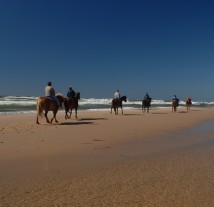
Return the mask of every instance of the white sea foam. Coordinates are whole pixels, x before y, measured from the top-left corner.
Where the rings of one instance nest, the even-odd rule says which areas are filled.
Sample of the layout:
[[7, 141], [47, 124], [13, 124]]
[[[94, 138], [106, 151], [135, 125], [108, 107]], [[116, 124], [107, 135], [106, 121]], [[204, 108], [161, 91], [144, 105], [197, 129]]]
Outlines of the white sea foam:
[[[0, 97], [0, 116], [1, 114], [20, 113], [30, 113], [31, 111], [35, 111], [36, 101], [39, 97], [32, 97], [24, 96], [20, 97], [12, 96], [8, 96], [4, 97]], [[111, 105], [112, 98], [81, 98], [79, 101], [79, 110], [98, 111], [107, 111], [110, 109]], [[123, 102], [124, 108], [128, 110], [129, 109], [140, 109], [142, 105], [142, 101], [141, 99], [135, 100], [127, 99], [127, 102]], [[152, 108], [167, 108], [171, 106], [171, 100], [166, 101], [164, 100], [152, 100], [151, 104]], [[192, 104], [196, 107], [207, 107], [214, 106], [214, 102], [200, 101], [193, 101]], [[185, 105], [185, 101], [181, 100], [180, 103], [180, 107], [184, 107]]]

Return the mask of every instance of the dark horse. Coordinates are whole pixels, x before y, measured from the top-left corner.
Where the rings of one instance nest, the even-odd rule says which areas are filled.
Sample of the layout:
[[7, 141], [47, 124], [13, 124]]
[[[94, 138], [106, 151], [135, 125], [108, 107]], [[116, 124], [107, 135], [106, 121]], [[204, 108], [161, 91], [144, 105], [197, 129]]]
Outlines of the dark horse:
[[142, 102], [142, 110], [144, 113], [147, 107], [147, 114], [149, 111], [150, 106], [151, 108], [151, 100], [153, 99], [150, 98], [148, 99], [144, 99]]
[[[47, 123], [52, 123], [53, 119], [55, 119], [55, 122], [58, 122], [56, 118], [56, 114], [57, 114], [59, 108], [54, 100], [49, 97], [40, 97], [37, 101], [37, 118], [36, 123], [39, 124], [38, 117], [44, 115], [46, 119]], [[63, 95], [59, 94], [57, 94], [56, 97], [62, 105], [63, 101], [64, 103], [64, 99]], [[53, 111], [53, 117], [50, 122], [48, 118], [47, 115], [49, 111]]]
[[[75, 116], [77, 120], [77, 113], [78, 105], [78, 101], [80, 98], [80, 92], [77, 92], [75, 97], [73, 98], [65, 98], [64, 102], [65, 114], [65, 119], [69, 119], [71, 118], [72, 110], [73, 109], [75, 109]], [[69, 117], [68, 114], [68, 113], [70, 113]]]
[[123, 103], [123, 101], [127, 102], [127, 97], [126, 96], [122, 96], [122, 97], [118, 99], [113, 99], [112, 101], [111, 112], [112, 114], [112, 107], [114, 109], [116, 116], [118, 113], [118, 108], [120, 107], [123, 115], [122, 101]]
[[177, 108], [179, 106], [179, 102], [177, 100], [173, 100], [172, 103], [172, 113], [175, 112], [176, 114]]
[[192, 104], [192, 103], [191, 99], [187, 99], [189, 100], [186, 100], [186, 103], [187, 111], [189, 111]]

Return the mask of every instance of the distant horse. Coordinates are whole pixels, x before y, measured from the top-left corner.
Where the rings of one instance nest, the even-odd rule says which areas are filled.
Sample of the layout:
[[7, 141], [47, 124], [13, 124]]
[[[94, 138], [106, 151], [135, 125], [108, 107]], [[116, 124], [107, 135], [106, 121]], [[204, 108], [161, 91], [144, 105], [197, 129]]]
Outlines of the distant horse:
[[[65, 119], [69, 119], [71, 118], [72, 110], [73, 109], [75, 109], [75, 116], [77, 120], [77, 113], [78, 105], [78, 101], [80, 98], [80, 92], [77, 92], [75, 97], [73, 98], [65, 98], [64, 102], [65, 112]], [[68, 114], [68, 113], [70, 113], [69, 117]]]
[[[37, 104], [37, 118], [36, 123], [39, 124], [38, 117], [44, 115], [46, 119], [47, 123], [52, 123], [53, 119], [55, 119], [55, 122], [58, 122], [56, 118], [56, 115], [58, 111], [59, 107], [58, 107], [56, 102], [52, 99], [49, 97], [40, 97], [39, 99], [38, 97]], [[62, 94], [57, 94], [56, 97], [62, 105], [63, 101], [64, 103], [64, 98]], [[53, 111], [53, 118], [49, 121], [48, 117], [47, 116], [47, 115], [49, 111]]]
[[148, 99], [144, 99], [142, 102], [142, 110], [144, 113], [147, 107], [147, 113], [149, 113], [149, 109], [151, 106], [151, 100], [153, 99], [150, 98]]
[[192, 104], [192, 103], [191, 99], [187, 99], [186, 102], [187, 111], [189, 111]]
[[172, 113], [175, 112], [176, 114], [177, 108], [179, 104], [177, 100], [173, 100], [172, 103]]
[[123, 115], [123, 110], [122, 103], [123, 101], [127, 102], [127, 97], [126, 96], [122, 96], [122, 97], [118, 99], [113, 99], [112, 101], [111, 112], [112, 114], [112, 109], [114, 109], [116, 116], [118, 113], [118, 108], [120, 107]]

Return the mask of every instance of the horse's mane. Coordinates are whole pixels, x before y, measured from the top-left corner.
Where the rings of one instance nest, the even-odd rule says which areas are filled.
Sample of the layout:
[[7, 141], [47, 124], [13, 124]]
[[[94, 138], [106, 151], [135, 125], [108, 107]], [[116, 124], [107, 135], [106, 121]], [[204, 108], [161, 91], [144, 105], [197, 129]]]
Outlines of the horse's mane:
[[60, 96], [60, 97], [64, 98], [64, 95], [61, 93], [57, 93], [56, 96]]

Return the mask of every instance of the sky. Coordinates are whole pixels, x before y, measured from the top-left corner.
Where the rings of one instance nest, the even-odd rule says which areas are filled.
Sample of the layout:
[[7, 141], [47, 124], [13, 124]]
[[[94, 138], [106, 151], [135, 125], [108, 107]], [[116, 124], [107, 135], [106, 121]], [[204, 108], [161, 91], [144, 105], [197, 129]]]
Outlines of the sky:
[[214, 84], [214, 1], [182, 0], [62, 0], [0, 0], [0, 95], [25, 96], [44, 96], [44, 88], [49, 80], [51, 81], [56, 92], [66, 94], [68, 87], [73, 86], [74, 90], [80, 92], [82, 98], [112, 98], [116, 88], [120, 90], [121, 95], [125, 95], [130, 99], [141, 99], [147, 91], [153, 99], [170, 100], [175, 93], [182, 101], [189, 95], [195, 100], [205, 100], [210, 101], [214, 100], [213, 88]]

